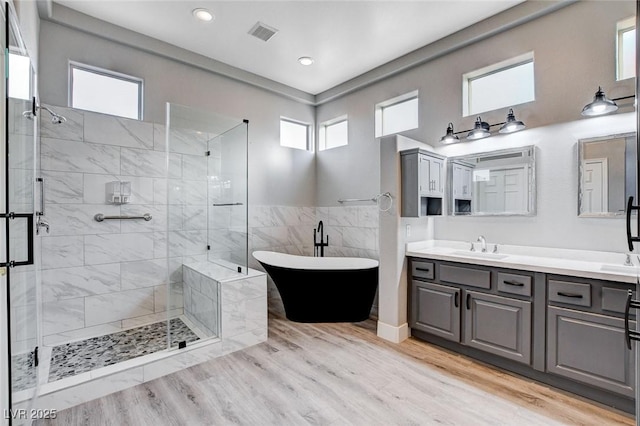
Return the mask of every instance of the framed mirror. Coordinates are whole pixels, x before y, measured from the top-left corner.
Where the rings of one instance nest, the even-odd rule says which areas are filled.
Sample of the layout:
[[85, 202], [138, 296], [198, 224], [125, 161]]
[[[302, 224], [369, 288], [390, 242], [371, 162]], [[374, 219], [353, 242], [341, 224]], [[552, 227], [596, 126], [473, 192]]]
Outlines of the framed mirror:
[[633, 132], [580, 140], [578, 144], [578, 164], [579, 174], [578, 191], [578, 217], [622, 217], [625, 213], [626, 201], [629, 196], [635, 196], [636, 188], [636, 134]]
[[495, 216], [506, 215], [521, 215], [530, 216], [535, 215], [536, 193], [535, 170], [535, 145], [517, 148], [480, 153], [448, 158], [447, 162], [449, 209], [449, 215]]

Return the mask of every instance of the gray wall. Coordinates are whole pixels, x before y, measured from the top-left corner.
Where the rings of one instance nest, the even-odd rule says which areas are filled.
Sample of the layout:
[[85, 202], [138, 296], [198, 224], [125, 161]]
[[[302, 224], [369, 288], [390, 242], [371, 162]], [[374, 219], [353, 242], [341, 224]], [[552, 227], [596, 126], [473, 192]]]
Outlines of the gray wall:
[[144, 121], [165, 123], [165, 103], [170, 102], [204, 109], [220, 114], [249, 120], [249, 198], [251, 203], [302, 206], [315, 204], [315, 161], [313, 153], [279, 146], [279, 116], [284, 116], [308, 122], [314, 122], [314, 108], [272, 93], [172, 60], [47, 21], [42, 21], [40, 33], [40, 97], [43, 102], [55, 105], [67, 105], [68, 81], [68, 61], [72, 60], [143, 78], [145, 86], [144, 107]]
[[[578, 119], [582, 106], [591, 100], [598, 85], [602, 85], [609, 97], [625, 96], [635, 92], [633, 79], [615, 82], [615, 21], [635, 15], [634, 2], [578, 2], [554, 13], [444, 56], [408, 71], [318, 107], [316, 119], [319, 123], [344, 114], [349, 115], [349, 146], [317, 153], [317, 203], [321, 206], [335, 205], [340, 195], [367, 196], [379, 193], [379, 149], [374, 137], [374, 107], [375, 103], [418, 89], [420, 94], [420, 129], [402, 133], [406, 136], [437, 147], [449, 121], [459, 130], [471, 128], [476, 117], [462, 117], [462, 74], [530, 51], [535, 51], [536, 101], [514, 107], [517, 116], [531, 128]], [[504, 121], [508, 108], [482, 114], [482, 118], [491, 123]]]

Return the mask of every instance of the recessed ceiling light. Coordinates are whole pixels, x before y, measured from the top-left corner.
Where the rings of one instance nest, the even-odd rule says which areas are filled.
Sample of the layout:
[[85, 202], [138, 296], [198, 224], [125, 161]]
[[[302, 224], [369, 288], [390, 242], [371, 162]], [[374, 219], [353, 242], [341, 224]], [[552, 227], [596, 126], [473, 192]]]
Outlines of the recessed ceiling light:
[[206, 22], [212, 21], [214, 19], [214, 15], [209, 10], [202, 8], [197, 8], [192, 11], [192, 14], [199, 20]]
[[299, 58], [298, 57], [298, 62], [303, 65], [307, 66], [312, 64], [314, 63], [314, 59], [310, 57], [304, 56]]

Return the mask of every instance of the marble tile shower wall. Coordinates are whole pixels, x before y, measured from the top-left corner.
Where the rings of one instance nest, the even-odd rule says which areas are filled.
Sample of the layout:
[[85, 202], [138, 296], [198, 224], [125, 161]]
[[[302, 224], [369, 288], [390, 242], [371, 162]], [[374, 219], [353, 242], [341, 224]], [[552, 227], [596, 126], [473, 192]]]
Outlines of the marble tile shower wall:
[[[52, 108], [67, 118], [66, 124], [54, 125], [44, 119], [41, 124], [41, 173], [45, 181], [45, 215], [51, 226], [51, 233], [42, 238], [42, 266], [43, 332], [45, 345], [116, 331], [143, 323], [165, 319], [168, 311], [171, 316], [183, 314], [182, 283], [182, 260], [200, 260], [206, 257], [206, 202], [206, 161], [204, 155], [205, 136], [199, 139], [187, 134], [172, 135], [172, 149], [169, 155], [169, 180], [166, 184], [165, 126], [55, 106]], [[131, 181], [133, 202], [121, 206], [106, 203], [106, 183], [112, 181]], [[149, 212], [154, 218], [148, 222], [141, 220], [96, 222], [93, 217], [97, 213], [108, 215], [140, 215]], [[167, 279], [171, 282], [171, 294], [167, 295]], [[169, 275], [166, 268], [167, 253], [169, 257]]]

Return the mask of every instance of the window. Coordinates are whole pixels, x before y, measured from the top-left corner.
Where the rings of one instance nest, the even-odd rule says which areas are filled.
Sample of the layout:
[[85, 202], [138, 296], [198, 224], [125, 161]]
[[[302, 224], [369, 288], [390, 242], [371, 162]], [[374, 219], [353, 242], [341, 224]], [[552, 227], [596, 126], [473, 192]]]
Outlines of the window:
[[286, 147], [304, 150], [310, 150], [310, 145], [309, 140], [310, 128], [309, 124], [299, 122], [284, 118], [280, 118], [280, 145]]
[[142, 116], [142, 100], [143, 80], [138, 78], [94, 67], [70, 62], [70, 81], [69, 106], [80, 109], [141, 120]]
[[629, 78], [635, 77], [636, 57], [635, 53], [636, 47], [636, 42], [635, 17], [631, 17], [617, 23], [617, 80], [621, 80]]
[[468, 116], [528, 102], [535, 100], [534, 68], [533, 51], [523, 55], [467, 73], [463, 75], [463, 116]]
[[380, 103], [375, 105], [375, 137], [379, 137], [397, 133], [404, 131], [418, 128], [419, 124], [418, 117], [418, 91], [414, 91]]
[[27, 100], [31, 100], [31, 87], [30, 83], [31, 77], [31, 68], [30, 57], [14, 53], [9, 53], [8, 96], [12, 98]]
[[319, 150], [324, 150], [344, 146], [348, 144], [348, 125], [347, 116], [343, 116], [332, 120], [322, 123], [319, 130]]

